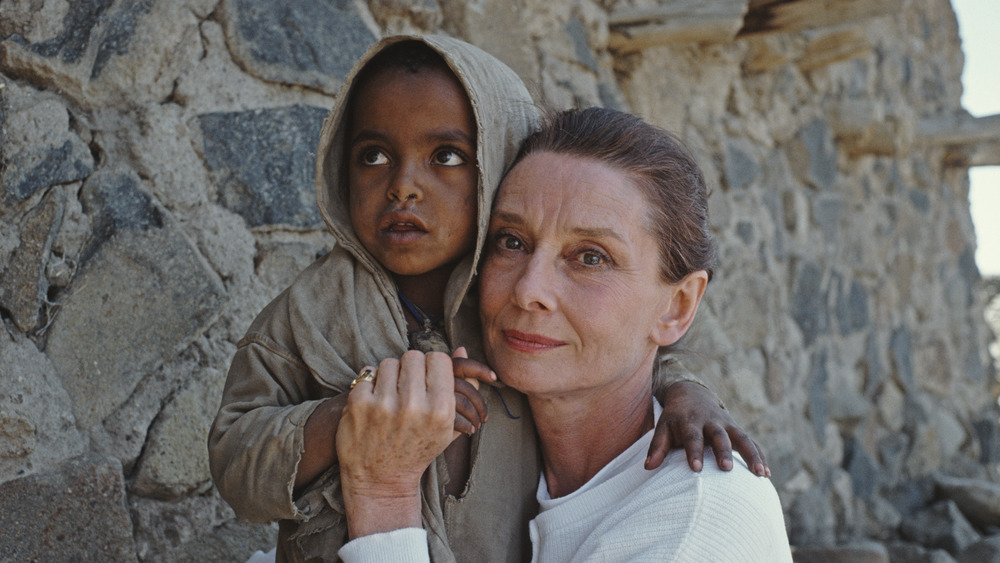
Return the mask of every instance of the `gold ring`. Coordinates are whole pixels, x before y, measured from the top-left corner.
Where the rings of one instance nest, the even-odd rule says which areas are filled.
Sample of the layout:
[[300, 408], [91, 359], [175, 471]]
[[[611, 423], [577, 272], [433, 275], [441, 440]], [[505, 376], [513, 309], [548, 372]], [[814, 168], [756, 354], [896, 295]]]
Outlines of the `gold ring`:
[[375, 372], [370, 368], [364, 368], [353, 380], [350, 386], [350, 390], [354, 388], [358, 382], [365, 381], [371, 382], [374, 384], [376, 376]]

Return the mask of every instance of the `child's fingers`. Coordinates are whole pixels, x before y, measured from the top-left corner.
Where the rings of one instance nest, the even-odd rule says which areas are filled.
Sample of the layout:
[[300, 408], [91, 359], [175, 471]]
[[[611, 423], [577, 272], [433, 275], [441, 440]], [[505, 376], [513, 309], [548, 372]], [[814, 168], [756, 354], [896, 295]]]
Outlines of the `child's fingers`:
[[758, 476], [770, 477], [770, 471], [763, 452], [757, 443], [738, 427], [734, 427], [729, 429], [729, 438], [731, 439], [733, 446], [740, 454], [746, 462], [751, 471]]
[[704, 435], [702, 429], [691, 425], [685, 425], [681, 432], [681, 436], [689, 465], [692, 470], [696, 472], [700, 472], [703, 466], [704, 444]]
[[456, 377], [455, 382], [456, 412], [461, 415], [472, 423], [475, 429], [479, 428], [483, 422], [487, 421], [487, 408], [484, 399], [473, 384], [463, 379]]
[[728, 471], [732, 469], [733, 465], [732, 454], [732, 445], [728, 434], [720, 425], [708, 423], [705, 428], [704, 433], [713, 450], [718, 467], [724, 471]]
[[[480, 381], [490, 383], [496, 381], [496, 374], [486, 365], [478, 361], [465, 358], [453, 358], [454, 372], [456, 377], [468, 380]], [[473, 385], [478, 385], [474, 382]]]
[[669, 424], [669, 417], [664, 413], [660, 418], [656, 426], [644, 466], [647, 470], [651, 470], [660, 466], [671, 448], [673, 447], [672, 433]]

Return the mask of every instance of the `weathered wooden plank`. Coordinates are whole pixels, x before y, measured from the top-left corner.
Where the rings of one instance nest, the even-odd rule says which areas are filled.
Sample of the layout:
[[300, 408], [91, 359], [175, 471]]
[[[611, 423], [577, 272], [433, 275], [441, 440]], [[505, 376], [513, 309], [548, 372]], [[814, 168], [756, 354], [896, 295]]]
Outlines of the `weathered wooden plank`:
[[707, 2], [703, 0], [679, 0], [655, 8], [618, 10], [609, 15], [610, 34], [609, 39], [609, 48], [621, 52], [635, 51], [659, 45], [682, 43], [722, 43], [732, 41], [742, 26], [748, 0], [727, 0]]
[[826, 27], [861, 21], [870, 18], [894, 13], [902, 8], [903, 0], [751, 0], [741, 29], [737, 35], [743, 37], [758, 34], [787, 32]]
[[983, 141], [1000, 142], [1000, 114], [980, 117], [974, 117], [967, 113], [953, 114], [921, 119], [917, 124], [917, 141], [922, 144], [931, 145], [970, 145]]

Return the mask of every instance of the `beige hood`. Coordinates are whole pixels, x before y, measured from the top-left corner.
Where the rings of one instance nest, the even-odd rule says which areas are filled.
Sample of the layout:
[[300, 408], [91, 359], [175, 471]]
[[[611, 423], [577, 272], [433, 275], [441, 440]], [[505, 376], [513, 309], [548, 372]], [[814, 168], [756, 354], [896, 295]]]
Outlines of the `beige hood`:
[[357, 257], [359, 263], [390, 285], [387, 273], [360, 244], [350, 224], [346, 177], [343, 159], [346, 127], [345, 110], [358, 73], [372, 57], [392, 44], [407, 40], [418, 40], [428, 45], [442, 56], [463, 85], [472, 105], [477, 128], [478, 203], [478, 230], [474, 254], [457, 267], [449, 282], [445, 305], [446, 331], [455, 335], [454, 319], [475, 274], [475, 267], [483, 249], [492, 201], [506, 168], [515, 156], [522, 140], [538, 126], [538, 111], [529, 94], [518, 76], [487, 53], [467, 43], [444, 36], [414, 36], [387, 37], [371, 48], [359, 61], [347, 77], [336, 104], [324, 123], [317, 154], [316, 180], [317, 200], [322, 216], [340, 244]]

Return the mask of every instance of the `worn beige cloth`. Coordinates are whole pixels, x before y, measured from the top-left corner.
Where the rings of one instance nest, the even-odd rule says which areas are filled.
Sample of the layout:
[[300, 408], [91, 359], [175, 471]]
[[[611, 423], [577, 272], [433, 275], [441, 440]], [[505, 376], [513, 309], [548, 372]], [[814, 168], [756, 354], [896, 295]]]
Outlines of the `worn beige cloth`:
[[[460, 263], [448, 282], [445, 304], [445, 330], [452, 346], [468, 346], [471, 357], [482, 359], [476, 297], [468, 295], [476, 263], [483, 248], [491, 203], [506, 166], [510, 163], [524, 137], [537, 126], [537, 110], [517, 74], [491, 56], [468, 43], [442, 36], [412, 37], [399, 36], [384, 39], [368, 51], [350, 73], [323, 128], [317, 155], [317, 200], [324, 219], [337, 240], [335, 248], [303, 271], [292, 285], [262, 311], [239, 344], [227, 380], [221, 406], [209, 436], [211, 473], [221, 495], [242, 519], [259, 522], [280, 520], [277, 561], [336, 560], [336, 552], [346, 539], [346, 526], [339, 491], [339, 469], [334, 465], [296, 499], [291, 491], [303, 446], [303, 425], [322, 399], [347, 391], [351, 380], [361, 367], [404, 354], [407, 348], [406, 324], [393, 279], [360, 244], [351, 227], [345, 189], [342, 183], [346, 101], [359, 69], [375, 54], [394, 42], [417, 38], [441, 53], [467, 90], [477, 123], [477, 163], [479, 170], [478, 233], [474, 254]], [[501, 391], [516, 419], [506, 416], [498, 391], [483, 387], [490, 419], [473, 438], [470, 479], [459, 499], [443, 494], [447, 473], [442, 457], [426, 473], [423, 482], [423, 517], [433, 561], [521, 561], [530, 551], [526, 524], [538, 509], [533, 496], [540, 468], [537, 447], [526, 401], [510, 387]]]

